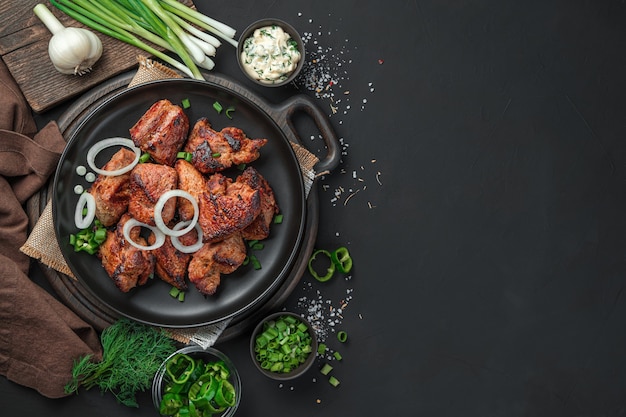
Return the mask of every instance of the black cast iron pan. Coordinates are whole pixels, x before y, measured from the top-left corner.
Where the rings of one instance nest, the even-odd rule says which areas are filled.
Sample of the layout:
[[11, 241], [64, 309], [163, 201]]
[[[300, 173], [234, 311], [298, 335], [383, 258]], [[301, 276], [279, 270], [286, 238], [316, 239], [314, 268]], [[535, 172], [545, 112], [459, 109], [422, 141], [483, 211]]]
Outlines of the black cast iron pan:
[[[69, 130], [68, 146], [62, 157], [53, 186], [53, 208], [56, 232], [65, 258], [82, 285], [88, 289], [87, 300], [94, 298], [96, 306], [101, 305], [105, 314], [126, 316], [146, 323], [166, 327], [190, 327], [212, 323], [231, 317], [234, 323], [260, 309], [270, 301], [284, 298], [286, 290], [290, 291], [301, 274], [306, 251], [311, 247], [310, 224], [299, 167], [289, 143], [299, 141], [291, 120], [294, 113], [301, 110], [307, 112], [317, 123], [328, 149], [327, 157], [318, 164], [317, 170], [333, 169], [337, 164], [339, 155], [337, 140], [325, 117], [306, 96], [296, 96], [277, 106], [270, 105], [236, 84], [221, 78], [212, 76], [207, 83], [188, 80], [171, 80], [149, 83], [113, 94], [102, 103], [80, 116], [71, 115], [67, 118], [74, 124]], [[240, 127], [252, 137], [268, 136], [272, 139], [255, 165], [273, 186], [287, 221], [277, 229], [263, 251], [262, 271], [241, 270], [225, 279], [216, 297], [207, 299], [191, 290], [185, 303], [178, 303], [167, 294], [167, 284], [158, 281], [127, 294], [122, 293], [114, 287], [94, 257], [74, 253], [70, 246], [64, 245], [67, 234], [73, 230], [73, 208], [77, 198], [70, 190], [78, 179], [73, 171], [77, 164], [82, 164], [86, 150], [95, 139], [106, 136], [127, 134], [127, 130], [149, 105], [160, 98], [168, 98], [174, 102], [187, 98], [191, 103], [189, 113], [192, 124], [196, 117], [207, 116], [218, 129], [228, 124]], [[223, 107], [234, 106], [233, 120], [217, 114], [211, 105], [218, 100]]]

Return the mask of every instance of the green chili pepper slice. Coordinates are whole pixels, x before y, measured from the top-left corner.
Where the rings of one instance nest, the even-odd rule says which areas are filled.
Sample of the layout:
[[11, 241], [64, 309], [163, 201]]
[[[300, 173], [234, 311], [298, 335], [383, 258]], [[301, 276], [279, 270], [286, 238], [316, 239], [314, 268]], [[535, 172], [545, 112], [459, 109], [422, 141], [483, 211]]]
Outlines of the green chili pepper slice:
[[215, 394], [215, 401], [217, 405], [223, 408], [230, 407], [234, 406], [235, 402], [235, 390], [232, 384], [227, 380], [223, 379], [219, 385], [217, 390]]
[[163, 396], [160, 404], [159, 413], [166, 416], [172, 415], [176, 414], [183, 405], [183, 400], [181, 396], [177, 394], [172, 393], [168, 393]]
[[223, 412], [229, 407], [235, 406], [236, 398], [235, 386], [227, 380], [232, 375], [226, 363], [220, 360], [211, 362], [206, 362], [199, 358], [195, 359], [185, 354], [179, 354], [172, 357], [165, 366], [167, 377], [167, 382], [164, 388], [164, 394], [159, 410], [161, 414], [176, 417], [206, 417]]
[[179, 353], [166, 363], [166, 371], [169, 376], [176, 385], [181, 385], [186, 383], [196, 368], [196, 363], [192, 358], [185, 354]]
[[207, 407], [210, 401], [214, 398], [217, 391], [217, 381], [215, 377], [209, 373], [205, 373], [190, 387], [188, 395], [190, 403], [193, 403], [196, 408], [203, 408]]
[[332, 262], [336, 265], [337, 269], [342, 273], [347, 273], [351, 270], [353, 263], [352, 259], [347, 248], [345, 247], [341, 247], [332, 252], [331, 257]]
[[183, 405], [174, 416], [175, 417], [192, 417], [189, 407], [190, 406]]
[[[308, 263], [308, 267], [309, 271], [314, 278], [319, 281], [322, 282], [328, 281], [333, 275], [335, 271], [336, 267], [335, 263], [332, 262], [331, 253], [325, 250], [321, 249], [314, 252], [311, 256]], [[328, 257], [330, 261], [330, 264], [326, 272], [326, 275], [320, 276], [314, 268], [313, 264], [316, 258], [320, 253]]]

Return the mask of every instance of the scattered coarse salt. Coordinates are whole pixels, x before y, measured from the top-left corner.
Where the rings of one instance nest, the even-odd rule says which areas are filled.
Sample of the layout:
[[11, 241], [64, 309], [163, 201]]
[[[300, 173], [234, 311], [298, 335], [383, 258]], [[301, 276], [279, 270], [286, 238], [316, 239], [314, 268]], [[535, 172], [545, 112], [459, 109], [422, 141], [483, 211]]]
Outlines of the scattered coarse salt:
[[[303, 315], [310, 323], [315, 332], [319, 342], [323, 343], [331, 333], [335, 333], [335, 328], [343, 323], [343, 315], [348, 307], [351, 300], [351, 296], [345, 297], [336, 303], [333, 300], [325, 298], [320, 290], [316, 289], [314, 294], [301, 296], [297, 301], [298, 309], [306, 312]], [[312, 290], [313, 286], [311, 282], [307, 282], [305, 291]], [[328, 351], [329, 359], [332, 357], [332, 351]], [[348, 294], [352, 293], [353, 289], [349, 288]]]

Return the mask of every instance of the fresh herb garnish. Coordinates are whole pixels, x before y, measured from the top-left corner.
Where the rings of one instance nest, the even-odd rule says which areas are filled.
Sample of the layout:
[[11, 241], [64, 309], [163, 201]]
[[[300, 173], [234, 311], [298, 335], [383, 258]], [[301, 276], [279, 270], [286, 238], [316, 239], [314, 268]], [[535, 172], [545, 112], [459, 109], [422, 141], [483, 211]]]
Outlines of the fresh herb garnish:
[[74, 362], [72, 373], [72, 379], [65, 387], [66, 394], [77, 393], [80, 387], [88, 390], [94, 387], [99, 387], [102, 392], [111, 392], [121, 404], [131, 407], [139, 407], [135, 397], [138, 392], [147, 390], [151, 385], [153, 377], [164, 360], [176, 350], [175, 342], [160, 330], [128, 319], [120, 319], [102, 332], [101, 339], [103, 350], [102, 360], [98, 362], [93, 361], [93, 355], [87, 355]]

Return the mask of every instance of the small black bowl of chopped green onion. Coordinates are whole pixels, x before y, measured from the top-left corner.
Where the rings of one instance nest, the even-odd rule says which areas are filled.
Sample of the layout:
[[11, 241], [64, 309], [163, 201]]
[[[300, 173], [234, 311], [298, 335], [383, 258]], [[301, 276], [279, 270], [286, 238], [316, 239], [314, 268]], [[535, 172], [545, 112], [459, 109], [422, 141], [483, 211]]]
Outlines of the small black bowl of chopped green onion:
[[159, 414], [163, 416], [186, 415], [207, 415], [225, 417], [233, 416], [237, 410], [241, 397], [241, 382], [240, 377], [234, 365], [226, 355], [217, 349], [210, 347], [206, 349], [194, 345], [180, 349], [168, 357], [161, 365], [154, 378], [152, 386], [152, 393], [153, 403]]
[[268, 377], [277, 380], [288, 380], [296, 378], [306, 373], [315, 361], [318, 343], [315, 332], [308, 321], [299, 315], [291, 312], [278, 312], [268, 316], [259, 323], [252, 333], [250, 344], [250, 351], [253, 362], [259, 371]]

